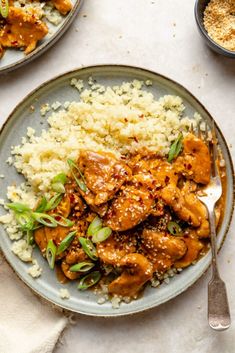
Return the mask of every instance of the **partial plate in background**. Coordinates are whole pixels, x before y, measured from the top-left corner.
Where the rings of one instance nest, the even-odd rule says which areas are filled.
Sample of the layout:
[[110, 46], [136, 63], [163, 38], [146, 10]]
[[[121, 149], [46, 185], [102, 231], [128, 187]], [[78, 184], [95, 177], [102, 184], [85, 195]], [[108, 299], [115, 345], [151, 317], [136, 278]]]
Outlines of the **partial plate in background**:
[[[41, 119], [40, 112], [41, 106], [46, 103], [51, 104], [56, 101], [63, 103], [67, 101], [79, 100], [79, 93], [75, 88], [71, 87], [70, 82], [72, 78], [81, 79], [86, 83], [91, 75], [98, 83], [108, 86], [120, 85], [124, 81], [131, 81], [135, 79], [143, 81], [152, 80], [153, 86], [146, 88], [157, 98], [163, 95], [172, 94], [182, 97], [185, 108], [185, 115], [192, 117], [197, 111], [210, 126], [213, 119], [209, 113], [193, 95], [183, 87], [177, 83], [156, 73], [139, 68], [117, 65], [103, 65], [79, 69], [62, 75], [45, 83], [31, 93], [17, 106], [8, 119], [3, 128], [0, 135], [0, 156], [1, 172], [8, 177], [0, 180], [0, 198], [6, 199], [7, 186], [13, 183], [19, 183], [23, 181], [23, 177], [17, 173], [14, 167], [8, 166], [5, 162], [10, 155], [11, 146], [20, 144], [22, 136], [26, 136], [27, 126], [35, 128], [37, 134], [48, 127], [45, 117]], [[194, 265], [189, 267], [170, 279], [169, 284], [163, 284], [157, 288], [147, 287], [140, 298], [128, 304], [122, 303], [119, 309], [112, 308], [111, 303], [107, 302], [102, 305], [97, 304], [97, 298], [91, 291], [79, 292], [76, 287], [76, 281], [61, 285], [57, 280], [55, 273], [51, 271], [46, 261], [36, 248], [34, 252], [34, 256], [43, 270], [42, 276], [34, 280], [27, 272], [29, 265], [24, 263], [11, 252], [12, 243], [2, 226], [0, 232], [0, 246], [8, 262], [23, 281], [39, 295], [56, 305], [74, 312], [96, 316], [118, 316], [131, 314], [155, 307], [173, 298], [184, 291], [199, 279], [209, 266], [211, 261], [211, 253], [209, 252]], [[226, 142], [219, 128], [216, 126], [219, 143], [226, 163], [227, 183], [227, 193], [223, 220], [217, 236], [218, 247], [222, 246], [231, 221], [234, 199], [234, 190], [233, 167], [229, 150]], [[59, 295], [60, 288], [67, 288], [71, 296], [69, 300], [62, 300]]]
[[48, 25], [49, 33], [44, 37], [42, 41], [38, 42], [36, 48], [29, 54], [25, 55], [24, 52], [18, 49], [6, 49], [4, 56], [0, 60], [0, 74], [8, 72], [17, 69], [22, 66], [29, 63], [41, 55], [53, 45], [54, 45], [70, 26], [77, 15], [81, 7], [84, 0], [71, 0], [73, 4], [73, 9], [65, 16], [63, 18], [60, 24], [56, 26], [51, 24], [47, 20], [46, 23]]

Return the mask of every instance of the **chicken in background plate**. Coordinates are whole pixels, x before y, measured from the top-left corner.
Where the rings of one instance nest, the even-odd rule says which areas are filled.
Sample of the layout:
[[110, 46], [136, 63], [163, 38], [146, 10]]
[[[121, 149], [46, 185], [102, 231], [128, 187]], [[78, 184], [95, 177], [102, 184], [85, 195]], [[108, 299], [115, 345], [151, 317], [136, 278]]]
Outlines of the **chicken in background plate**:
[[[5, 48], [24, 49], [25, 54], [28, 54], [36, 48], [38, 42], [40, 41], [48, 34], [49, 30], [44, 18], [46, 14], [43, 10], [43, 8], [46, 2], [30, 1], [11, 1], [5, 0], [5, 2], [0, 5], [0, 58], [4, 55]], [[62, 15], [66, 15], [73, 7], [71, 0], [55, 0], [51, 3]]]

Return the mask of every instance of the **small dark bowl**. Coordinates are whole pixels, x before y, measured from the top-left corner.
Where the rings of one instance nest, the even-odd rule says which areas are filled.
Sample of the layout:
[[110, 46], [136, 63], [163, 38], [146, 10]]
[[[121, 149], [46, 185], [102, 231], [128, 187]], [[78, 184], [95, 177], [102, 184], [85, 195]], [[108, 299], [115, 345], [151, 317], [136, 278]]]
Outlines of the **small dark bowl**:
[[235, 52], [233, 51], [228, 50], [224, 48], [220, 45], [216, 43], [213, 39], [210, 38], [204, 26], [203, 19], [204, 15], [204, 11], [206, 7], [210, 0], [196, 0], [195, 5], [194, 11], [197, 25], [200, 33], [207, 45], [213, 50], [218, 53], [231, 58], [235, 58]]

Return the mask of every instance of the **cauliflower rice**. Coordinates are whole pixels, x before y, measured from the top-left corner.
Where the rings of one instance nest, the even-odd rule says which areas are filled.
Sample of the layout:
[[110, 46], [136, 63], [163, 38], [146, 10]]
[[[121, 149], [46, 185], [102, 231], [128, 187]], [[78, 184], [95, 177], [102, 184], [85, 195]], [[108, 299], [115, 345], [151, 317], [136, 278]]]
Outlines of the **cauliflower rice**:
[[[195, 126], [201, 117], [196, 113], [190, 118], [184, 115], [185, 108], [182, 100], [179, 96], [168, 95], [162, 96], [157, 100], [152, 93], [148, 91], [151, 81], [142, 82], [135, 80], [131, 82], [124, 82], [121, 86], [105, 87], [96, 83], [90, 78], [88, 82], [90, 89], [84, 88], [84, 83], [80, 80], [72, 79], [71, 84], [80, 92], [80, 101], [66, 102], [62, 105], [59, 101], [51, 106], [45, 102], [41, 110], [41, 115], [49, 115], [48, 120], [49, 128], [38, 135], [32, 127], [28, 127], [27, 136], [23, 137], [20, 145], [12, 147], [12, 156], [8, 157], [7, 162], [11, 161], [16, 170], [24, 175], [26, 182], [18, 186], [12, 185], [8, 187], [7, 198], [13, 202], [20, 202], [28, 204], [32, 209], [35, 205], [36, 201], [41, 194], [47, 194], [52, 178], [60, 172], [68, 173], [67, 159], [77, 159], [81, 150], [109, 151], [117, 155], [131, 153], [141, 149], [147, 149], [164, 156], [168, 154], [171, 144], [178, 136], [180, 131], [185, 135], [191, 125]], [[33, 266], [27, 270], [32, 277], [39, 277], [42, 271], [32, 255], [33, 247], [27, 244], [11, 210], [7, 209], [8, 213], [0, 217], [0, 221], [13, 241], [12, 250], [22, 261], [33, 262]], [[61, 291], [61, 297], [68, 298], [67, 292]], [[105, 301], [102, 297], [98, 299], [100, 304]], [[158, 286], [160, 282], [156, 281], [151, 285]]]

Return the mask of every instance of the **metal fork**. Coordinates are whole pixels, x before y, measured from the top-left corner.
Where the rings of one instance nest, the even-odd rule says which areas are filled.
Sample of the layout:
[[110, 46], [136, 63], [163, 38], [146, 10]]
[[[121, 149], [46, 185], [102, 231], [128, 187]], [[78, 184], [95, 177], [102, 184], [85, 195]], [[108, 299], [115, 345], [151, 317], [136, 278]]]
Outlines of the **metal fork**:
[[[203, 192], [202, 196], [197, 196], [200, 200], [207, 208], [211, 234], [212, 267], [212, 277], [208, 285], [208, 319], [210, 327], [215, 330], [220, 331], [228, 329], [231, 323], [229, 307], [225, 283], [221, 278], [218, 270], [217, 259], [216, 229], [215, 215], [214, 210], [216, 203], [220, 198], [222, 194], [222, 187], [217, 164], [218, 159], [216, 131], [213, 122], [211, 139], [209, 136], [209, 128], [206, 124], [205, 132], [203, 137], [208, 146], [211, 158], [211, 171], [210, 182]], [[199, 125], [197, 129], [197, 134], [199, 138], [202, 138], [202, 133]]]

